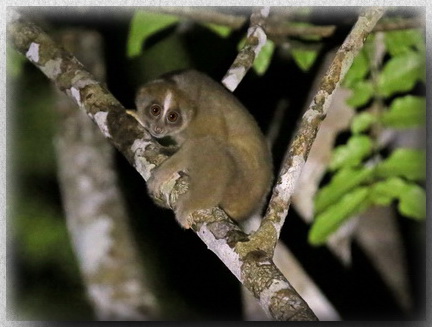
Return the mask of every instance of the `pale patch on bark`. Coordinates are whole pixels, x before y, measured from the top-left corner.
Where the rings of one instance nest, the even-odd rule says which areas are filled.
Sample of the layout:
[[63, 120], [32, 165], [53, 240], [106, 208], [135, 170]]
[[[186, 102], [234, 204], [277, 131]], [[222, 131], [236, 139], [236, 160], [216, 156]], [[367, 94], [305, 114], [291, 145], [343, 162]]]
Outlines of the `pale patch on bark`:
[[76, 234], [77, 241], [76, 242], [77, 251], [82, 264], [82, 267], [86, 274], [93, 274], [97, 272], [102, 264], [109, 258], [109, 252], [112, 246], [112, 238], [111, 234], [113, 225], [109, 217], [103, 216], [99, 216], [89, 223], [86, 227], [81, 229], [81, 232]]
[[37, 63], [39, 62], [39, 50], [40, 44], [32, 42], [27, 52], [26, 53], [26, 57], [31, 61]]
[[48, 60], [46, 63], [44, 68], [43, 69], [44, 73], [50, 78], [52, 79], [56, 79], [61, 72], [61, 64], [62, 60], [58, 59], [54, 60]]
[[261, 16], [266, 17], [268, 16], [270, 11], [270, 7], [268, 5], [267, 7], [263, 7], [260, 11]]
[[295, 187], [300, 175], [305, 162], [304, 158], [301, 156], [294, 156], [292, 159], [292, 164], [286, 173], [281, 176], [281, 182], [277, 186], [277, 190], [284, 198], [288, 198], [294, 193]]
[[254, 36], [258, 38], [258, 45], [255, 46], [253, 50], [255, 54], [255, 58], [256, 58], [267, 41], [267, 37], [262, 27], [260, 26], [256, 26], [258, 27], [250, 27], [248, 31], [248, 37]]
[[225, 239], [216, 239], [212, 232], [208, 228], [207, 224], [203, 224], [203, 225], [197, 233], [197, 234], [203, 241], [211, 251], [215, 253], [225, 264], [239, 281], [242, 282], [241, 277], [241, 261], [238, 254], [227, 244]]
[[111, 133], [110, 135], [109, 130], [107, 124], [107, 118], [108, 112], [99, 111], [94, 115], [94, 119], [97, 124], [102, 132], [103, 132], [104, 136], [108, 138], [112, 138]]
[[291, 287], [287, 282], [280, 280], [275, 279], [270, 286], [264, 289], [263, 290], [260, 295], [260, 301], [263, 305], [264, 304], [263, 308], [267, 315], [272, 316], [270, 312], [271, 299], [278, 291], [286, 289], [291, 289]]
[[139, 295], [141, 292], [141, 285], [139, 281], [135, 279], [132, 279], [128, 280], [122, 284], [124, 291], [132, 297]]
[[237, 67], [229, 70], [228, 74], [229, 75], [224, 78], [222, 82], [228, 90], [233, 91], [237, 86], [245, 74], [246, 71], [244, 67]]
[[309, 109], [304, 113], [303, 118], [305, 120], [309, 123], [312, 123], [317, 117], [321, 115], [318, 111]]
[[92, 186], [93, 186], [91, 178], [90, 178], [86, 176], [80, 176], [82, 177], [78, 178], [78, 184], [77, 182], [78, 188], [82, 194], [92, 193], [90, 192], [93, 190]]
[[109, 309], [113, 292], [111, 287], [103, 284], [88, 284], [88, 291], [90, 298], [98, 305], [95, 305], [97, 312], [98, 317], [102, 317], [107, 314], [105, 313], [110, 311]]
[[14, 22], [14, 21], [18, 21], [21, 17], [21, 16], [17, 11], [12, 9], [13, 10], [7, 10], [6, 23], [8, 25]]
[[134, 165], [136, 169], [141, 175], [144, 179], [146, 182], [151, 176], [151, 172], [155, 167], [155, 165], [148, 162], [142, 154], [143, 154], [147, 146], [151, 144], [151, 142], [140, 139], [136, 139], [132, 145], [131, 148], [134, 154]]
[[73, 87], [70, 89], [70, 93], [73, 99], [75, 100], [79, 107], [82, 107], [80, 92], [77, 88]]
[[123, 300], [125, 299], [113, 300], [114, 294], [114, 290], [112, 286], [103, 284], [91, 284], [89, 287], [89, 295], [92, 300], [97, 304], [95, 307], [97, 311], [97, 315], [99, 319], [106, 320], [122, 320], [126, 318], [129, 320], [143, 320], [143, 315], [133, 306]]

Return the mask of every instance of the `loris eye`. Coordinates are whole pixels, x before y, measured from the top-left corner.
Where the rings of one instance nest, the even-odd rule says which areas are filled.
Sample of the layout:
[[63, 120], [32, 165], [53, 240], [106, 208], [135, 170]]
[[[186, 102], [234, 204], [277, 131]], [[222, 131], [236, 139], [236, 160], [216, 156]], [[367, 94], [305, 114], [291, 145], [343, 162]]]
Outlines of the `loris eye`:
[[170, 112], [172, 113], [169, 113], [167, 117], [170, 122], [174, 122], [177, 121], [179, 115], [177, 114], [179, 113], [174, 112]]
[[155, 104], [153, 104], [152, 106], [151, 104], [150, 110], [151, 114], [155, 116], [158, 116], [161, 112], [161, 107], [159, 105]]

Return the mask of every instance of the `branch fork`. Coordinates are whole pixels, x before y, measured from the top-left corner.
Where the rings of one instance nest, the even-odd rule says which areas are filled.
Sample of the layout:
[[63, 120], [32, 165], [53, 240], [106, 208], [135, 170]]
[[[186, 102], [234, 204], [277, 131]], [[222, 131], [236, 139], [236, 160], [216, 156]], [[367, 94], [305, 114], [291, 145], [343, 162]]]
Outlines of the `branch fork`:
[[[304, 116], [283, 163], [268, 209], [259, 229], [251, 235], [245, 234], [220, 208], [212, 208], [191, 213], [194, 223], [191, 227], [203, 241], [225, 264], [246, 288], [250, 290], [259, 301], [266, 312], [275, 320], [317, 320], [315, 315], [273, 263], [273, 252], [286, 216], [291, 198], [297, 181], [321, 122], [325, 115], [335, 89], [343, 78], [354, 58], [361, 48], [367, 36], [383, 13], [382, 8], [372, 8], [360, 16], [353, 29], [338, 52], [322, 83], [318, 92]], [[150, 178], [152, 170], [166, 158], [165, 149], [151, 138], [147, 132], [128, 114], [123, 106], [69, 53], [58, 47], [44, 32], [34, 25], [16, 17], [12, 17], [7, 27], [8, 36], [17, 50], [25, 55], [50, 79], [85, 111], [98, 126], [104, 135], [119, 149], [146, 181]], [[248, 63], [236, 65], [236, 60], [224, 79], [224, 83], [231, 91], [235, 88], [251, 65], [259, 50], [265, 43], [266, 38], [262, 25], [268, 14], [268, 9], [257, 9], [251, 17], [251, 26], [248, 39], [254, 46], [246, 45], [237, 58]], [[169, 207], [174, 207], [178, 195], [187, 188], [187, 176], [180, 175], [167, 183], [160, 194], [155, 195], [157, 200]], [[253, 60], [242, 60], [243, 55]], [[244, 68], [240, 74], [239, 66]]]

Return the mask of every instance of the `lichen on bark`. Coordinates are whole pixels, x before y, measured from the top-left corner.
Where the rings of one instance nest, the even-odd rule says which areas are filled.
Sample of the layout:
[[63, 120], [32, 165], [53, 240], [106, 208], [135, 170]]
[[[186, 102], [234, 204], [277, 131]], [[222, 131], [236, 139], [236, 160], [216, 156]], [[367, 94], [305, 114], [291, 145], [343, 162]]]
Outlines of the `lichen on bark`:
[[[320, 114], [306, 114], [296, 137], [292, 142], [293, 146], [283, 165], [281, 178], [276, 186], [268, 211], [262, 225], [255, 235], [246, 236], [237, 225], [229, 220], [220, 208], [213, 208], [193, 213], [194, 223], [191, 227], [201, 238], [211, 250], [215, 252], [233, 273], [260, 301], [265, 310], [271, 314], [274, 319], [287, 320], [315, 320], [316, 316], [276, 267], [272, 259], [273, 250], [284, 221], [293, 190], [319, 126], [319, 122], [323, 119], [333, 91], [337, 86], [354, 55], [361, 48], [365, 33], [357, 33], [357, 29], [370, 31], [380, 16], [379, 10], [374, 14], [366, 14], [370, 22], [361, 17], [348, 38], [349, 42], [360, 43], [355, 47], [343, 45], [340, 51], [352, 51], [349, 56], [337, 55], [336, 60], [348, 59], [348, 63], [336, 63], [329, 74], [335, 74], [322, 83], [322, 87], [313, 101], [310, 109]], [[125, 156], [144, 178], [150, 178], [152, 170], [164, 160], [164, 148], [149, 137], [148, 133], [141, 129], [135, 120], [127, 114], [119, 102], [99, 83], [91, 76], [73, 56], [59, 49], [42, 31], [31, 24], [14, 20], [8, 24], [8, 34], [19, 51], [25, 54], [33, 41], [39, 43], [38, 56], [42, 56], [45, 63], [49, 62], [48, 53], [54, 57], [50, 60], [61, 60], [61, 64], [50, 65], [48, 71], [44, 65], [35, 64], [65, 92], [70, 96], [95, 120], [104, 134], [111, 136], [110, 140]], [[171, 190], [166, 190], [159, 200], [168, 202], [171, 207], [176, 200], [174, 192], [182, 189], [182, 176]], [[103, 120], [94, 118], [99, 112], [107, 113]], [[61, 71], [53, 73], [59, 65]], [[138, 148], [140, 144], [145, 148]], [[31, 57], [36, 58], [34, 53]]]

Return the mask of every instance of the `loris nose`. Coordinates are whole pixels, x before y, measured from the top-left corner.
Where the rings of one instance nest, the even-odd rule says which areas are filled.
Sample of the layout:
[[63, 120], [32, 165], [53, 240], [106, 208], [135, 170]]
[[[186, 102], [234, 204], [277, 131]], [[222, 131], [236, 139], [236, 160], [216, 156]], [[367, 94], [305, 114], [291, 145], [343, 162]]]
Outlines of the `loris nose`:
[[156, 126], [154, 126], [153, 130], [156, 134], [160, 134], [164, 132], [162, 131], [164, 131], [162, 127]]

